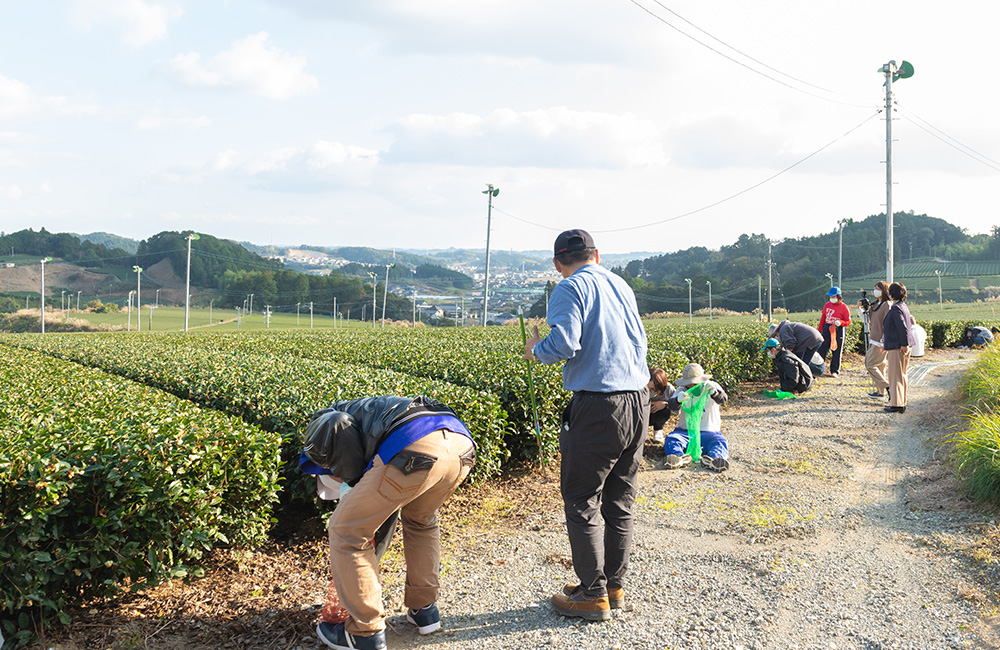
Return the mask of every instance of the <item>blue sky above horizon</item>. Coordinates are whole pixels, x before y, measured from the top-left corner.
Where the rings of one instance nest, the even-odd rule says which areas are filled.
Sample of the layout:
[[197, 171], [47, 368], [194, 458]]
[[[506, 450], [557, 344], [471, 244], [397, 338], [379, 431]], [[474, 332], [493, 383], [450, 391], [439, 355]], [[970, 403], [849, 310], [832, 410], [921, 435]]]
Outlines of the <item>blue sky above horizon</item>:
[[[545, 249], [562, 228], [586, 227], [606, 253], [726, 245], [745, 232], [781, 238], [830, 232], [841, 217], [859, 219], [885, 211], [882, 63], [912, 61], [917, 74], [896, 84], [893, 208], [943, 218], [975, 234], [996, 226], [994, 193], [1000, 162], [1000, 134], [994, 124], [996, 94], [988, 75], [1000, 7], [992, 3], [883, 3], [717, 2], [510, 0], [339, 3], [319, 0], [54, 0], [44, 3], [0, 2], [0, 230], [106, 231], [141, 240], [163, 230], [189, 229], [260, 244], [418, 248], [483, 248], [486, 235], [486, 183], [502, 188], [493, 209], [491, 245], [500, 249]], [[730, 200], [724, 200], [764, 181], [813, 153], [805, 162]], [[681, 34], [681, 29], [739, 64]]]

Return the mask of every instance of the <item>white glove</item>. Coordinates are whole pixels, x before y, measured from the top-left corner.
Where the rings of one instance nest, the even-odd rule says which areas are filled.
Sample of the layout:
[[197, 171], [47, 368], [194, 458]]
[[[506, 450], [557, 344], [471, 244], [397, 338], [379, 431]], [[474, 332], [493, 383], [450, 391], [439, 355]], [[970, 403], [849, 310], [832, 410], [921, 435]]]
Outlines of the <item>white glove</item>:
[[346, 483], [346, 481], [342, 481], [340, 484], [340, 491], [339, 496], [341, 501], [344, 499], [348, 492], [352, 489], [351, 486]]
[[840, 319], [836, 319], [834, 320], [834, 324], [836, 327], [840, 327], [841, 325], [841, 321]]

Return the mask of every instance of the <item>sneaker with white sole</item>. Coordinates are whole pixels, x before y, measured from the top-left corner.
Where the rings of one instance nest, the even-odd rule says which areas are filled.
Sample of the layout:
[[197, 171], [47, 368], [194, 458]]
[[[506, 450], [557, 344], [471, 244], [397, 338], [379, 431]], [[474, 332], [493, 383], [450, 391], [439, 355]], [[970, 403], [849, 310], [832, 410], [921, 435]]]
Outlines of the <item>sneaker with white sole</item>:
[[344, 623], [331, 624], [321, 621], [317, 626], [316, 630], [318, 638], [327, 646], [339, 650], [385, 650], [386, 644], [384, 632], [380, 631], [370, 636], [353, 635], [347, 632]]
[[692, 461], [692, 457], [688, 454], [681, 455], [669, 454], [665, 458], [665, 467], [668, 469], [678, 469], [690, 465]]
[[417, 626], [419, 634], [424, 635], [431, 634], [441, 628], [439, 612], [435, 603], [428, 606], [417, 610], [407, 609], [407, 620], [411, 623]]
[[701, 458], [701, 465], [705, 468], [715, 472], [723, 472], [729, 469], [730, 464], [727, 459], [720, 457], [714, 457], [703, 455]]

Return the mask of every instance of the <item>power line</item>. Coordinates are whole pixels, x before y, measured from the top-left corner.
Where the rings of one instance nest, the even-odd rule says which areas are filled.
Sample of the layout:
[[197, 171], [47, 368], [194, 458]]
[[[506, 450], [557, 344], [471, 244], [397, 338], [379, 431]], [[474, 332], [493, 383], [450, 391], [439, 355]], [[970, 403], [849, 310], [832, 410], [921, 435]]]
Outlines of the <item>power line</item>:
[[[825, 145], [794, 163], [759, 182], [722, 199], [688, 212], [665, 219], [640, 225], [614, 229], [594, 230], [589, 232], [599, 234], [632, 231], [664, 224], [694, 215], [727, 202], [751, 191], [773, 180], [815, 156], [860, 128], [865, 124], [879, 115], [882, 110], [878, 110], [861, 122]], [[523, 219], [494, 206], [493, 210], [524, 223], [548, 230], [561, 231], [561, 229], [555, 228]]]
[[1000, 162], [995, 161], [971, 148], [912, 113], [908, 116], [906, 112], [901, 112], [902, 117], [925, 132], [968, 157], [996, 171], [1000, 171]]
[[[641, 9], [657, 20], [684, 36], [724, 58], [748, 70], [795, 91], [832, 103], [849, 106], [869, 108], [872, 104], [859, 104], [840, 101], [819, 95], [795, 86], [772, 76], [736, 59], [687, 33], [644, 6], [636, 0], [628, 0], [633, 4]], [[747, 55], [694, 25], [665, 6], [657, 0], [653, 0], [660, 6], [685, 22], [736, 52], [753, 61], [800, 83], [819, 88], [766, 65]], [[832, 92], [825, 89], [820, 88], [826, 92]]]

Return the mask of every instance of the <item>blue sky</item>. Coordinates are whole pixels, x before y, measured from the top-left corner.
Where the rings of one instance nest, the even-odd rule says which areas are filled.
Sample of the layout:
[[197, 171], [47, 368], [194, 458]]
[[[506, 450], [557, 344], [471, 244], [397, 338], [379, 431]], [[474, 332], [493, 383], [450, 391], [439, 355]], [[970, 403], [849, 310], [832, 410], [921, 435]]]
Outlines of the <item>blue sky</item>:
[[[44, 2], [0, 1], [0, 230], [47, 227], [50, 231], [106, 231], [141, 239], [163, 230], [188, 229], [255, 243], [374, 246], [380, 248], [483, 248], [486, 236], [486, 183], [502, 188], [493, 207], [491, 246], [506, 249], [545, 249], [562, 228], [587, 227], [605, 252], [670, 251], [695, 245], [717, 248], [750, 231], [778, 238], [831, 232], [839, 219], [880, 213], [885, 204], [885, 130], [881, 65], [891, 59], [912, 61], [917, 74], [894, 85], [899, 111], [894, 122], [894, 208], [942, 217], [977, 234], [994, 226], [1000, 138], [995, 122], [997, 89], [990, 82], [997, 3], [840, 3], [619, 0], [449, 0], [338, 2], [322, 0], [51, 0]], [[729, 201], [724, 200], [766, 180], [813, 153], [806, 161]]]

